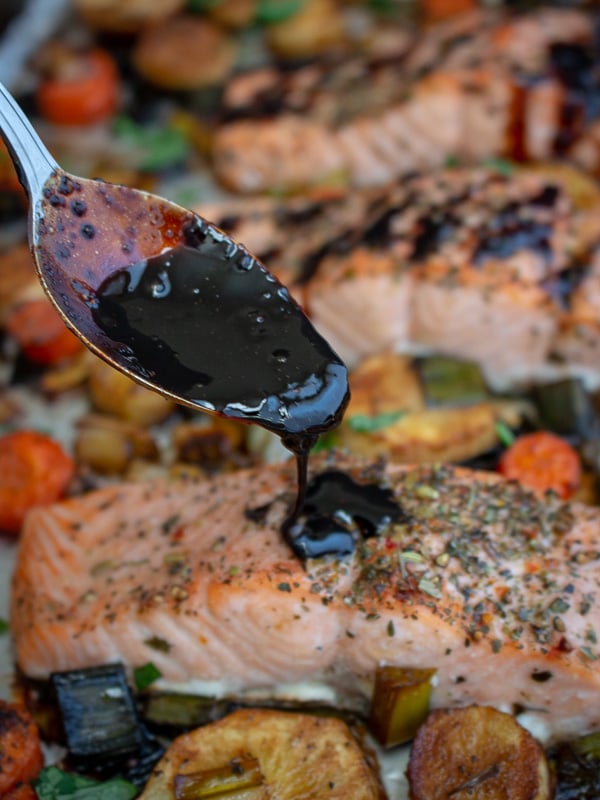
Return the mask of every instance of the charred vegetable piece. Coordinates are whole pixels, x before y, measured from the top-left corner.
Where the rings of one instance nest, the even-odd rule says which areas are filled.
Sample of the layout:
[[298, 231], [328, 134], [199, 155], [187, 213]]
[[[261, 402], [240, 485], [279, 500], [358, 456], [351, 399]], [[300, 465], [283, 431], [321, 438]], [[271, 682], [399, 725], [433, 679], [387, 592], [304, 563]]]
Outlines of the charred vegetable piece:
[[571, 378], [550, 383], [538, 385], [534, 391], [535, 404], [539, 412], [541, 427], [563, 436], [585, 439], [594, 431], [598, 432], [598, 419], [590, 396], [585, 389], [580, 379]]
[[122, 771], [135, 785], [143, 785], [153, 765], [162, 754], [162, 748], [149, 734], [139, 720], [133, 696], [128, 685], [123, 665], [107, 665], [99, 667], [52, 674], [51, 681], [61, 716], [63, 729], [71, 763], [74, 769], [102, 775]]
[[600, 796], [600, 733], [593, 733], [559, 747], [553, 758], [555, 766], [557, 781], [556, 800], [594, 800]]
[[383, 747], [392, 747], [410, 741], [428, 714], [431, 689], [431, 680], [435, 673], [435, 669], [417, 669], [392, 666], [384, 666], [377, 670], [369, 720], [369, 729]]
[[443, 356], [417, 359], [417, 365], [420, 375], [427, 406], [471, 404], [487, 399], [489, 395], [482, 373], [478, 366], [474, 363]]
[[183, 775], [176, 775], [174, 781], [174, 791], [176, 800], [199, 800], [206, 798], [228, 797], [260, 786], [264, 783], [264, 777], [261, 772], [258, 760], [248, 756], [234, 759], [224, 766]]
[[4, 796], [21, 782], [29, 781], [36, 777], [43, 765], [43, 757], [40, 744], [40, 736], [34, 721], [25, 707], [15, 704], [0, 700], [0, 796]]

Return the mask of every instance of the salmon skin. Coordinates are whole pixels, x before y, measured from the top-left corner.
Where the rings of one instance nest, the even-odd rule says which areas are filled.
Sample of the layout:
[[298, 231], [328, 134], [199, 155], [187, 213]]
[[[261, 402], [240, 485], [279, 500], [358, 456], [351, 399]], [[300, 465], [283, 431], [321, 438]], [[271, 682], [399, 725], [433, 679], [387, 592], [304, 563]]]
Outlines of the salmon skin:
[[408, 467], [360, 462], [336, 455], [315, 459], [312, 470], [341, 469], [359, 483], [389, 487], [404, 513], [377, 536], [363, 539], [349, 557], [312, 559], [302, 564], [283, 540], [279, 528], [293, 498], [296, 480], [292, 464], [271, 465], [203, 480], [155, 481], [116, 485], [30, 512], [20, 541], [12, 588], [11, 626], [17, 662], [26, 675], [43, 680], [53, 672], [121, 661], [130, 670], [153, 661], [169, 686], [215, 696], [290, 697], [308, 685], [329, 701], [365, 710], [378, 666], [436, 667], [433, 707], [478, 703], [527, 712], [543, 724], [543, 739], [557, 740], [600, 728], [600, 649], [596, 638], [600, 623], [598, 607], [600, 509], [562, 502], [550, 495], [543, 499], [495, 475], [450, 467]]
[[[598, 48], [594, 36], [594, 15], [575, 9], [543, 8], [517, 15], [495, 11], [470, 13], [410, 35], [403, 22], [397, 28], [396, 45], [339, 63], [312, 64], [295, 71], [258, 70], [236, 78], [224, 93], [224, 124], [216, 131], [213, 148], [214, 168], [221, 181], [238, 192], [293, 191], [302, 187], [344, 182], [353, 186], [377, 186], [414, 171], [439, 167], [452, 157], [469, 164], [500, 155], [521, 161], [566, 158], [592, 172], [600, 169], [600, 85], [597, 78]], [[393, 40], [387, 27], [386, 42]]]
[[[245, 240], [292, 289], [318, 329], [349, 366], [382, 350], [440, 352], [475, 361], [482, 367], [490, 384], [500, 389], [546, 376], [557, 357], [585, 374], [591, 382], [598, 382], [597, 344], [600, 301], [596, 252], [600, 243], [600, 194], [576, 171], [547, 167], [536, 170], [483, 167], [443, 169], [411, 176], [383, 188], [323, 198], [298, 198], [279, 204], [265, 200], [246, 211], [241, 201], [229, 217], [214, 206], [200, 211]], [[585, 193], [573, 191], [583, 181]]]

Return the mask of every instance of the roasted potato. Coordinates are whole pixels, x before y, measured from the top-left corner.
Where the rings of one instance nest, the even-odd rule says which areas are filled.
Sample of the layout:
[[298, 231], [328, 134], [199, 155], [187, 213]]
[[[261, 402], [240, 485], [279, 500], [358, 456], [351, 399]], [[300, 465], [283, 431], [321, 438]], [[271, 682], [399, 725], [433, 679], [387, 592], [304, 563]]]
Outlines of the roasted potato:
[[135, 459], [143, 459], [147, 461], [156, 461], [159, 455], [157, 446], [151, 435], [144, 429], [133, 424], [105, 415], [89, 415], [78, 421], [78, 431], [75, 443], [75, 454], [78, 462], [101, 474], [123, 474]]
[[413, 743], [407, 770], [411, 800], [508, 800], [549, 800], [553, 795], [552, 777], [543, 751], [537, 740], [510, 715], [489, 707], [473, 706], [464, 708], [434, 710], [418, 731]]
[[142, 33], [133, 51], [133, 63], [140, 74], [149, 82], [162, 88], [181, 91], [190, 91], [220, 84], [229, 74], [234, 62], [235, 47], [228, 34], [208, 20], [190, 15], [179, 15], [158, 26], [153, 26]]
[[230, 787], [237, 771], [240, 788], [250, 793], [240, 796], [261, 800], [276, 797], [280, 800], [297, 800], [301, 798], [336, 800], [379, 800], [385, 796], [367, 756], [344, 722], [338, 719], [269, 710], [239, 710], [219, 721], [197, 729], [176, 739], [154, 770], [139, 800], [170, 800], [174, 797], [215, 797], [220, 788]]
[[75, 0], [75, 8], [84, 21], [93, 28], [103, 31], [122, 33], [135, 33], [147, 25], [160, 22], [185, 7], [185, 0], [138, 0]]
[[89, 387], [92, 404], [97, 411], [103, 412], [137, 424], [144, 427], [159, 423], [168, 417], [175, 407], [175, 403], [162, 397], [157, 393], [138, 384], [100, 359], [95, 358], [90, 366]]
[[351, 402], [339, 432], [338, 444], [352, 452], [369, 457], [385, 455], [396, 461], [418, 463], [467, 460], [492, 448], [498, 443], [497, 422], [502, 421], [510, 427], [517, 427], [524, 412], [524, 403], [486, 398], [484, 394], [480, 400], [471, 399], [428, 406], [425, 388], [412, 358], [393, 353], [387, 353], [366, 359], [350, 374]]

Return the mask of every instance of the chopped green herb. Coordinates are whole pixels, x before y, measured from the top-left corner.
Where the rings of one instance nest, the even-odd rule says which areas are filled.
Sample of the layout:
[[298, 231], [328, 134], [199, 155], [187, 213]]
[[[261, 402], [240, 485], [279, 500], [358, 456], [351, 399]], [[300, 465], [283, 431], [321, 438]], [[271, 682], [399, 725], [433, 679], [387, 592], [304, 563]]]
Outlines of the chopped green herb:
[[557, 598], [550, 604], [549, 609], [554, 613], [563, 613], [569, 610], [570, 604], [561, 598]]
[[383, 412], [376, 415], [367, 415], [359, 414], [349, 417], [347, 421], [348, 426], [355, 432], [368, 433], [377, 431], [388, 427], [407, 414], [404, 410], [396, 410], [398, 411]]
[[133, 676], [135, 685], [138, 691], [142, 691], [163, 676], [160, 671], [151, 661], [133, 670]]
[[492, 158], [484, 160], [483, 165], [487, 168], [493, 170], [506, 177], [510, 176], [514, 173], [515, 165], [506, 159], [498, 158]]
[[9, 631], [9, 625], [8, 621], [2, 618], [0, 618], [0, 635], [5, 634]]
[[338, 442], [337, 431], [329, 431], [329, 432], [322, 434], [318, 439], [311, 451], [313, 453], [318, 453], [328, 451], [334, 448]]
[[408, 550], [400, 552], [398, 557], [402, 561], [406, 562], [421, 563], [425, 560], [423, 556], [420, 553], [413, 551]]
[[103, 783], [86, 777], [65, 772], [56, 767], [52, 766], [43, 770], [33, 784], [39, 800], [130, 800], [138, 794], [138, 789], [132, 784], [120, 778], [113, 778]]
[[128, 144], [132, 145], [136, 153], [135, 166], [141, 170], [154, 171], [166, 168], [182, 161], [187, 157], [190, 147], [188, 140], [182, 132], [174, 127], [150, 128], [140, 125], [128, 117], [122, 116], [117, 118], [113, 124], [113, 130], [117, 138]]
[[165, 640], [157, 636], [153, 636], [143, 641], [145, 642], [143, 643], [150, 648], [160, 652], [168, 653], [171, 649], [171, 644]]
[[455, 155], [451, 155], [446, 158], [445, 163], [445, 168], [455, 168], [460, 166], [460, 159]]
[[256, 20], [260, 23], [267, 24], [280, 22], [285, 20], [297, 13], [303, 6], [304, 0], [258, 0], [256, 11]]
[[503, 446], [508, 447], [514, 443], [516, 437], [508, 425], [499, 419], [495, 424], [496, 433], [500, 442]]
[[291, 587], [289, 583], [287, 582], [280, 582], [277, 587], [279, 591], [287, 592], [291, 593]]
[[442, 595], [440, 590], [436, 584], [429, 580], [425, 579], [421, 579], [418, 584], [419, 590], [437, 599], [441, 598]]

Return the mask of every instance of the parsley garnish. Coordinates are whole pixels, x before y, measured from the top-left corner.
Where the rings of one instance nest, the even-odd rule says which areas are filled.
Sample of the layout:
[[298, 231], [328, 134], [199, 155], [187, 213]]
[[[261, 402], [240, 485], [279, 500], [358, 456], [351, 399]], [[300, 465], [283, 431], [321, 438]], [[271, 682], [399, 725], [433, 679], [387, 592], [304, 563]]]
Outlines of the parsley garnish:
[[64, 772], [56, 767], [52, 766], [43, 770], [33, 784], [39, 800], [130, 800], [136, 796], [139, 791], [137, 787], [122, 778], [113, 778], [105, 782], [101, 782], [82, 776]]
[[138, 691], [142, 691], [163, 676], [160, 671], [151, 661], [133, 670], [133, 676], [135, 685]]
[[388, 427], [406, 414], [405, 410], [399, 410], [395, 411], [383, 412], [376, 415], [366, 415], [360, 414], [354, 415], [348, 418], [347, 424], [353, 431], [358, 432], [370, 433]]
[[508, 425], [499, 419], [495, 424], [496, 433], [500, 442], [503, 446], [508, 447], [514, 443], [516, 437]]

